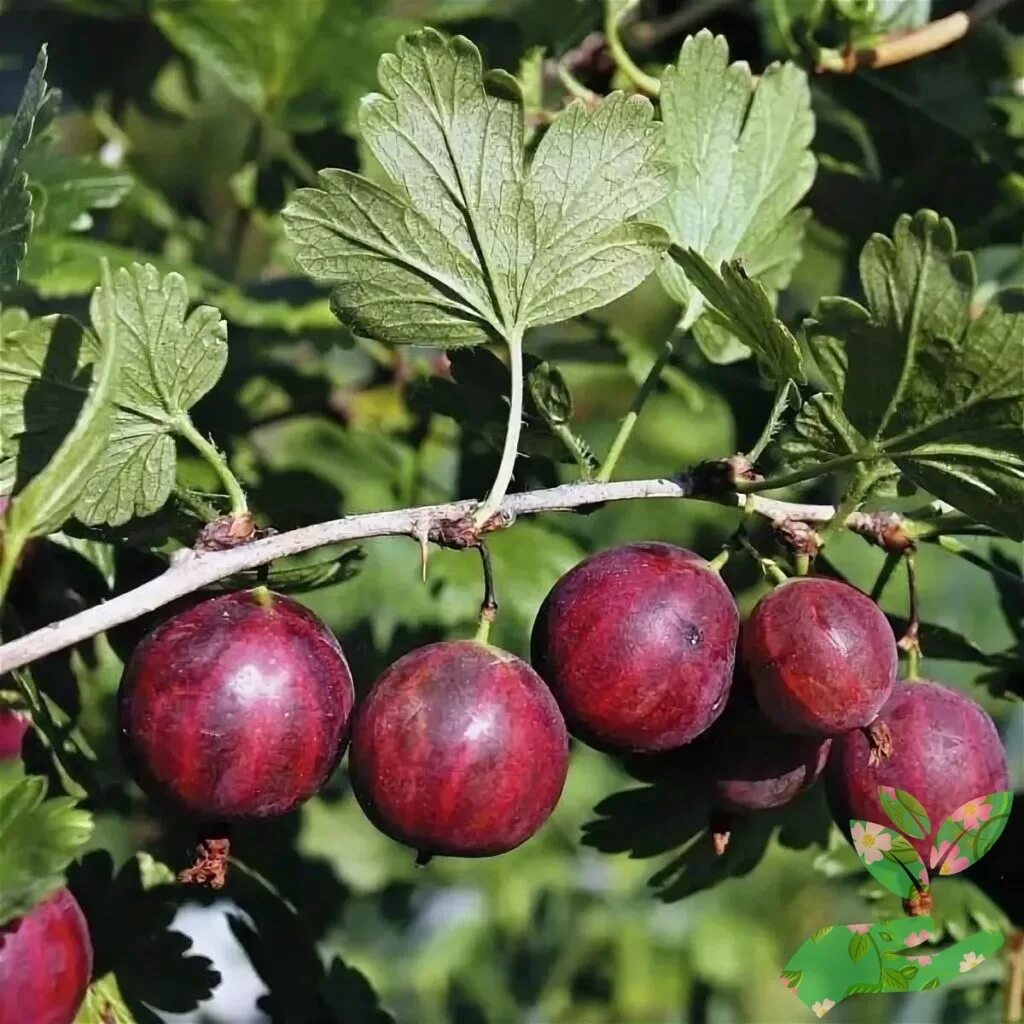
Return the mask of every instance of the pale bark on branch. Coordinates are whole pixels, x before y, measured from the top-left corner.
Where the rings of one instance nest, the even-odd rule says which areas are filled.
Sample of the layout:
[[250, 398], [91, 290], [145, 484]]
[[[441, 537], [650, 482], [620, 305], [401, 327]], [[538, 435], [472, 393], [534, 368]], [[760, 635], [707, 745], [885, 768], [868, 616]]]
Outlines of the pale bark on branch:
[[[134, 589], [0, 646], [0, 673], [8, 672], [137, 618], [221, 580], [280, 559], [330, 545], [384, 536], [409, 536], [424, 545], [436, 537], [441, 526], [468, 523], [479, 503], [467, 501], [350, 516], [266, 537], [228, 550], [202, 553], [184, 552], [159, 576]], [[610, 482], [583, 482], [507, 495], [495, 517], [485, 526], [488, 532], [510, 526], [519, 516], [541, 512], [577, 509], [614, 501], [661, 498], [710, 500], [720, 504], [750, 508], [775, 522], [827, 523], [835, 514], [834, 506], [785, 502], [752, 494], [696, 495], [691, 477]], [[854, 513], [845, 525], [870, 535], [877, 531], [878, 514]]]

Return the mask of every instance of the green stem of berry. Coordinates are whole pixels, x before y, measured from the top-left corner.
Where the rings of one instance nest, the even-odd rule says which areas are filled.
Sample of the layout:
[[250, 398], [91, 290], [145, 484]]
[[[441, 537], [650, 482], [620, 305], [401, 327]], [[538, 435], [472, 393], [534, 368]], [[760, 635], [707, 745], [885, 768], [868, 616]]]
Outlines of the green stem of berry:
[[496, 597], [492, 562], [489, 551], [485, 543], [481, 541], [477, 545], [477, 549], [480, 555], [482, 567], [484, 593], [480, 608], [479, 623], [474, 639], [478, 642], [484, 644], [488, 644], [491, 626], [496, 617], [499, 607]]

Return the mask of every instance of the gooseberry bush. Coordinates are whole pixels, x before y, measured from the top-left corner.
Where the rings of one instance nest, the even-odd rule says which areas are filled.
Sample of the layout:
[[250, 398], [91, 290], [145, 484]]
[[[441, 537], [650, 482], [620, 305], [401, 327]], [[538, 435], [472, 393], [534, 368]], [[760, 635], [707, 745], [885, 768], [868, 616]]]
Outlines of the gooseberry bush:
[[[961, 859], [947, 833], [965, 807], [1006, 807], [1024, 781], [1021, 546], [1024, 530], [1024, 22], [997, 2], [965, 18], [927, 0], [683, 5], [651, 2], [371, 3], [366, 0], [52, 0], [0, 14], [0, 101], [14, 88], [0, 156], [0, 1024], [148, 1024], [194, 1010], [220, 1022], [465, 1021], [623, 1022], [809, 1019], [787, 959], [834, 923], [930, 914], [925, 960], [981, 928], [1008, 937], [1001, 958], [972, 955], [955, 986], [910, 994], [898, 979], [851, 989], [847, 1019], [1021, 1020], [1024, 974], [1018, 820], [1001, 813], [1002, 843]], [[908, 856], [936, 869], [926, 911], [879, 886], [862, 841], [887, 820], [901, 827]], [[225, 924], [232, 945], [210, 955], [188, 912]], [[858, 960], [871, 943], [852, 925]]]

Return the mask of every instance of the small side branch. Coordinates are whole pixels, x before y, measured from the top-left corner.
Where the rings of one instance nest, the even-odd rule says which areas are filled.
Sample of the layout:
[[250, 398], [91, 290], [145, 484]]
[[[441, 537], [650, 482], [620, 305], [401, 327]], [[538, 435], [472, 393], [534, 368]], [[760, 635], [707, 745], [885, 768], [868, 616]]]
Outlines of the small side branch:
[[915, 30], [886, 37], [875, 46], [844, 51], [824, 51], [815, 70], [819, 73], [851, 74], [866, 68], [883, 68], [903, 63], [945, 48], [965, 37], [972, 28], [1007, 5], [1010, 0], [980, 0], [969, 11], [960, 11], [928, 23]]

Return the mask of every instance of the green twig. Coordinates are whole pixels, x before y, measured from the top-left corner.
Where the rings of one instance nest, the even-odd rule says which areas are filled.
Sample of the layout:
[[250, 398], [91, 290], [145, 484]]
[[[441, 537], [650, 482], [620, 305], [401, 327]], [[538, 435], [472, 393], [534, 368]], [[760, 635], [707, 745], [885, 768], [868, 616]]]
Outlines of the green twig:
[[595, 104], [599, 99], [598, 95], [581, 83], [560, 59], [556, 64], [556, 73], [561, 83], [569, 94], [587, 104]]
[[673, 354], [673, 345], [670, 340], [664, 346], [635, 395], [628, 411], [622, 422], [596, 478], [599, 482], [608, 482], [623, 451], [634, 429], [642, 408], [660, 381], [662, 372]]
[[220, 451], [198, 431], [188, 416], [183, 415], [177, 422], [178, 433], [191, 443], [216, 473], [223, 484], [231, 502], [231, 513], [236, 516], [244, 514], [249, 510], [243, 489]]
[[860, 472], [850, 486], [846, 494], [837, 506], [834, 516], [818, 531], [820, 543], [822, 547], [829, 537], [837, 531], [843, 529], [852, 513], [856, 511], [867, 495], [871, 487], [877, 479], [877, 474], [870, 472]]
[[736, 491], [740, 493], [756, 493], [773, 490], [816, 479], [833, 472], [851, 468], [871, 456], [859, 453], [852, 453], [800, 470], [761, 480], [748, 481], [742, 480], [736, 481], [734, 485]]
[[625, 48], [620, 37], [619, 26], [620, 19], [613, 4], [608, 4], [605, 22], [605, 34], [608, 46], [617, 66], [640, 92], [655, 98], [660, 94], [661, 80], [647, 74], [638, 67]]

